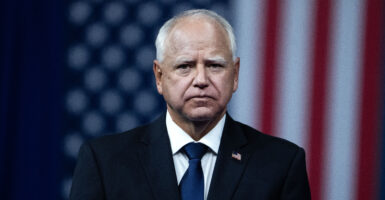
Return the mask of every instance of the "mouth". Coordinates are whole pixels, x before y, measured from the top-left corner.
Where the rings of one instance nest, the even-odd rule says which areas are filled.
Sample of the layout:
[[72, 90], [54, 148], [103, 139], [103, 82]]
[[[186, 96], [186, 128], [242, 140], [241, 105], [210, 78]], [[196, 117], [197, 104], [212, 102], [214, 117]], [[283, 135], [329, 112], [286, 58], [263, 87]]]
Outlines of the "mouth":
[[211, 96], [207, 95], [195, 95], [197, 96], [192, 96], [186, 99], [189, 100], [196, 100], [201, 101], [199, 100], [204, 100], [215, 99]]

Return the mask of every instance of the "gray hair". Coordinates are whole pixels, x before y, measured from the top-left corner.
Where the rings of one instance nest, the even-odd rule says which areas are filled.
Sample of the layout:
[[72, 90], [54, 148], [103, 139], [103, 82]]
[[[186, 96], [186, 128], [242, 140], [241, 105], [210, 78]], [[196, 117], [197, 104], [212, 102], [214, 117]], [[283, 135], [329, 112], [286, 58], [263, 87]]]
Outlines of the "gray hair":
[[230, 47], [229, 47], [232, 53], [233, 57], [234, 60], [235, 58], [236, 48], [236, 44], [235, 37], [234, 35], [232, 26], [228, 23], [228, 21], [221, 16], [214, 12], [209, 10], [203, 9], [192, 9], [194, 10], [189, 10], [185, 11], [180, 14], [175, 16], [167, 21], [163, 25], [160, 29], [155, 42], [156, 50], [156, 56], [157, 58], [161, 63], [164, 58], [165, 45], [167, 37], [172, 28], [176, 25], [179, 20], [186, 17], [194, 16], [205, 17], [213, 20], [223, 27], [227, 34], [230, 43]]

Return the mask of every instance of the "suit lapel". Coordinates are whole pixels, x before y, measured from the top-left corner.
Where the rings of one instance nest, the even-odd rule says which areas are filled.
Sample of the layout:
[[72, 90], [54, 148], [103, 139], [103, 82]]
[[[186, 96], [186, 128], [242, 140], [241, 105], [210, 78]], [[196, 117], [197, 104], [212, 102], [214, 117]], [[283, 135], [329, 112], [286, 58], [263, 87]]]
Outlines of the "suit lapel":
[[[237, 186], [245, 168], [249, 155], [247, 149], [247, 140], [244, 135], [240, 127], [233, 121], [229, 115], [227, 116], [223, 133], [217, 159], [214, 170], [213, 176], [211, 182], [208, 196], [208, 200], [213, 200], [218, 199], [222, 200], [231, 199], [232, 196]], [[232, 157], [232, 152], [239, 153], [241, 156], [240, 160]]]
[[148, 181], [151, 187], [154, 194], [154, 199], [168, 199], [173, 200], [180, 199], [175, 170], [173, 162], [172, 153], [165, 123], [165, 115], [162, 116], [150, 126], [149, 131], [145, 133], [142, 139], [143, 147], [138, 153], [139, 159], [146, 173]]

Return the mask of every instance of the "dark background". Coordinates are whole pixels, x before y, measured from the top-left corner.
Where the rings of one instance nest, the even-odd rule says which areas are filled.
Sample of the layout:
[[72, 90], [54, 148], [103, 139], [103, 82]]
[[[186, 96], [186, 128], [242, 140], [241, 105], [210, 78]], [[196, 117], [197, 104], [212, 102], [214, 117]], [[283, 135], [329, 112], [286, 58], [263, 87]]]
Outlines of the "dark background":
[[111, 1], [95, 0], [85, 1], [39, 0], [35, 1], [23, 0], [5, 0], [0, 3], [1, 26], [0, 37], [0, 98], [0, 199], [67, 199], [78, 150], [83, 141], [103, 135], [120, 132], [150, 121], [164, 111], [165, 105], [160, 95], [157, 94], [152, 73], [152, 61], [155, 57], [154, 41], [158, 30], [162, 23], [175, 14], [190, 8], [204, 8], [213, 9], [226, 16], [228, 1], [184, 1], [162, 0], [156, 1], [134, 0]]

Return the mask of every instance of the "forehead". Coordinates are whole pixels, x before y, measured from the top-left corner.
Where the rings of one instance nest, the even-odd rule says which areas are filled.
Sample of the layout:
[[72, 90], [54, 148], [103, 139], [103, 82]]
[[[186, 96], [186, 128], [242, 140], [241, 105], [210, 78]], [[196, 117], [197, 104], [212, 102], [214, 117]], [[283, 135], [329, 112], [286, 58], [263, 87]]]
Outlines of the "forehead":
[[202, 51], [216, 53], [220, 52], [226, 54], [230, 53], [230, 43], [226, 32], [224, 28], [217, 22], [211, 19], [192, 17], [190, 18], [180, 19], [174, 26], [171, 30], [166, 40], [165, 51], [166, 55], [171, 56], [187, 52], [196, 51]]

